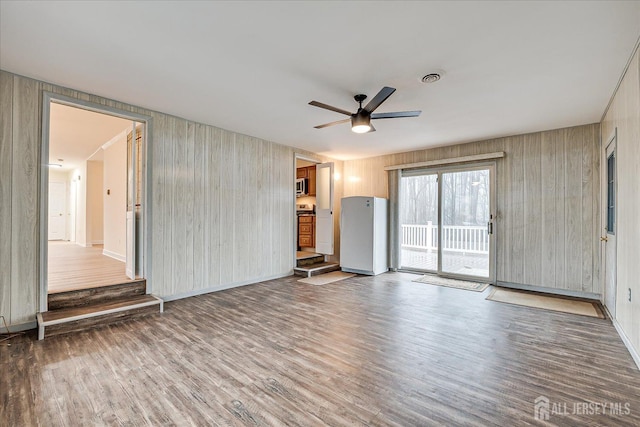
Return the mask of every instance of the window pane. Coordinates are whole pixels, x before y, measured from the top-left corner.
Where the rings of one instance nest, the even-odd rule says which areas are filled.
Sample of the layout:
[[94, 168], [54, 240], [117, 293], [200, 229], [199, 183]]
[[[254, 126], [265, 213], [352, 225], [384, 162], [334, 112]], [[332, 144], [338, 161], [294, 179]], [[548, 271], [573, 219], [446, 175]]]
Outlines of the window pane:
[[613, 153], [607, 158], [607, 232], [614, 235], [615, 221], [615, 157]]
[[437, 247], [437, 219], [438, 211], [437, 188], [437, 175], [423, 175], [417, 176], [403, 177], [401, 181], [400, 206], [401, 236], [401, 267], [416, 270], [437, 271], [438, 260]]

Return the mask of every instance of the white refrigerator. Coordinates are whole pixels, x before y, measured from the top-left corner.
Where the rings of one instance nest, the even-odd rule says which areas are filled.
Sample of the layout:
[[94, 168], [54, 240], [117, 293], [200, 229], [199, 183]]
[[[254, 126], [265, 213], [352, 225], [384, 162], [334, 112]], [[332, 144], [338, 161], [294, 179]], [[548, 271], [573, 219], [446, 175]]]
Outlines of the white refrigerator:
[[341, 198], [340, 228], [340, 262], [342, 271], [371, 275], [376, 275], [388, 271], [388, 206], [387, 199], [374, 197], [355, 196]]

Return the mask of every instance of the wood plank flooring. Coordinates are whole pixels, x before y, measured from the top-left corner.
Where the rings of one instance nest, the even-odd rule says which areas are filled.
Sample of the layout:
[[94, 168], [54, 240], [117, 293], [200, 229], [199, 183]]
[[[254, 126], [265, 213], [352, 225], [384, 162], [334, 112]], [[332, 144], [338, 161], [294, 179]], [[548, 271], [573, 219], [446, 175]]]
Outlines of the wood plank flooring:
[[[577, 425], [640, 426], [640, 374], [609, 320], [515, 306], [484, 300], [489, 290], [479, 293], [411, 282], [415, 274], [389, 273], [374, 277], [358, 276], [324, 286], [304, 285], [291, 277], [166, 303], [165, 313], [79, 334], [36, 341], [34, 334], [12, 339], [10, 348], [0, 344], [0, 419], [8, 425], [252, 425], [328, 425], [409, 426], [472, 425]], [[630, 414], [572, 414], [574, 405], [588, 402], [629, 404]], [[534, 400], [542, 394], [553, 403], [566, 404], [568, 414], [552, 414], [547, 424], [534, 420]]]
[[101, 254], [103, 250], [103, 245], [95, 245], [91, 247], [82, 247], [73, 243], [61, 241], [49, 241], [48, 246], [48, 293], [55, 293], [81, 289], [86, 289], [122, 283], [126, 283], [132, 281], [125, 275], [125, 263]]

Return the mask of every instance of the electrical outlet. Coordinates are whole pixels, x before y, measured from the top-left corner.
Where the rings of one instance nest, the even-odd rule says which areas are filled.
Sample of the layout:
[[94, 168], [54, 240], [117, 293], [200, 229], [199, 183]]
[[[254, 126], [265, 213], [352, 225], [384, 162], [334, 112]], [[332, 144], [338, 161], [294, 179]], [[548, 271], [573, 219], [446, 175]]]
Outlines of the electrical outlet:
[[631, 288], [628, 288], [628, 301], [630, 302], [632, 301], [631, 292]]

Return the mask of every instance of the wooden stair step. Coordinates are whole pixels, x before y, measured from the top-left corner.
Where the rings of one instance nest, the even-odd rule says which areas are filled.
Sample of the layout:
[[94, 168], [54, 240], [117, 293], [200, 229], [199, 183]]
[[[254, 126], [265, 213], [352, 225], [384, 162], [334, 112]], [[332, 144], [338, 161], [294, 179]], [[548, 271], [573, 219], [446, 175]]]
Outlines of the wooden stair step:
[[55, 293], [49, 293], [47, 297], [48, 305], [48, 310], [53, 310], [90, 305], [102, 302], [112, 301], [116, 301], [129, 297], [146, 295], [146, 280], [142, 279], [134, 281], [106, 286], [68, 291]]
[[311, 256], [309, 256], [302, 258], [298, 258], [296, 261], [296, 266], [299, 267], [307, 266], [315, 264], [323, 263], [324, 261], [324, 255], [316, 254], [311, 254]]
[[319, 263], [308, 266], [298, 267], [294, 268], [294, 275], [305, 277], [309, 277], [318, 275], [338, 270], [340, 270], [340, 267], [338, 263], [324, 262], [323, 263]]
[[152, 295], [136, 295], [130, 297], [82, 306], [59, 309], [37, 314], [38, 326], [38, 339], [40, 340], [47, 336], [79, 331], [112, 323], [136, 316], [159, 312], [163, 313], [163, 300]]

